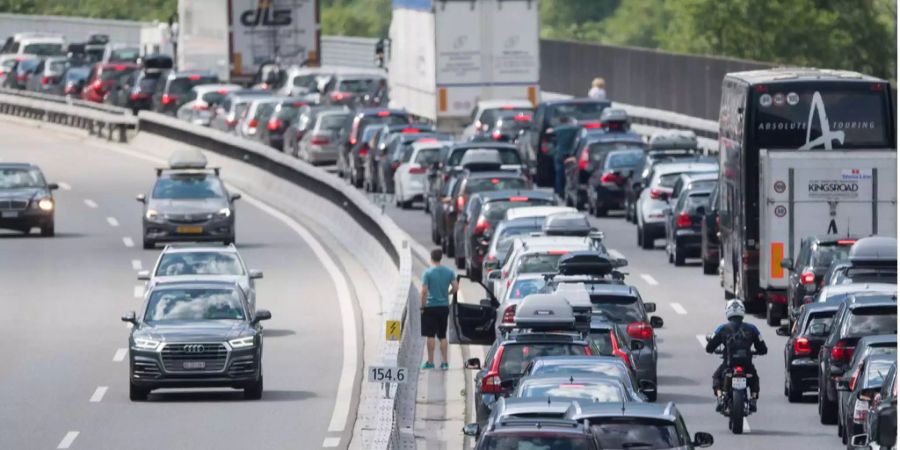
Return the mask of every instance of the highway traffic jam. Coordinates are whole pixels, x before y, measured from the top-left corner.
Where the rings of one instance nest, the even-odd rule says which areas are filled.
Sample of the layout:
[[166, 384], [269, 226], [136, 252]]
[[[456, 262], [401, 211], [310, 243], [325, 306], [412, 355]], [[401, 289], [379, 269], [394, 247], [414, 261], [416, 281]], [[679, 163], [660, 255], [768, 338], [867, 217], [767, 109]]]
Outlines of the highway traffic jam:
[[[388, 214], [425, 247], [440, 248], [464, 288], [449, 298], [449, 344], [478, 348], [484, 356], [465, 359], [471, 420], [462, 431], [476, 449], [694, 449], [743, 436], [750, 446], [758, 430], [747, 419], [772, 414], [777, 401], [781, 421], [810, 416], [837, 435], [805, 445], [799, 437], [774, 444], [775, 448], [829, 448], [886, 449], [895, 446], [897, 386], [897, 175], [895, 118], [889, 82], [861, 74], [808, 68], [784, 68], [728, 74], [723, 81], [717, 151], [704, 150], [690, 130], [661, 130], [639, 135], [626, 111], [605, 98], [528, 99], [528, 95], [477, 101], [465, 126], [452, 128], [412, 113], [393, 97], [384, 70], [263, 65], [250, 85], [231, 84], [211, 71], [174, 69], [173, 58], [117, 44], [98, 34], [83, 44], [65, 46], [63, 36], [22, 34], [10, 38], [0, 55], [5, 87], [164, 113], [191, 124], [259, 142], [335, 174], [376, 198], [390, 198]], [[136, 275], [145, 284], [140, 307], [121, 316], [127, 327], [129, 400], [154, 403], [160, 390], [208, 388], [240, 389], [247, 400], [263, 400], [263, 322], [273, 318], [255, 287], [264, 274], [245, 263], [236, 223], [241, 196], [226, 185], [228, 173], [210, 165], [201, 151], [173, 148], [166, 166], [156, 169], [154, 186], [138, 197], [142, 247], [156, 262]], [[55, 224], [57, 176], [28, 161], [14, 162], [0, 159], [0, 229], [50, 238], [64, 230]], [[678, 358], [695, 366], [720, 357], [721, 365], [701, 379], [672, 376]], [[676, 380], [696, 387], [697, 395], [671, 395]], [[659, 280], [671, 278], [685, 284], [666, 292]], [[686, 340], [666, 332], [684, 329]], [[722, 289], [704, 289], [711, 279]]]

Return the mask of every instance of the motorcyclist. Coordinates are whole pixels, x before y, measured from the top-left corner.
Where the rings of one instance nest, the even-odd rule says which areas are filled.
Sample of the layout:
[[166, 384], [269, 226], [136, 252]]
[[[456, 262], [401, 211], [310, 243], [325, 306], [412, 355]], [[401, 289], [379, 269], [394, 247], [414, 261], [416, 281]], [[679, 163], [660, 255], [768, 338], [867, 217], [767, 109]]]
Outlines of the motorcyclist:
[[759, 377], [757, 371], [752, 362], [752, 356], [751, 347], [755, 348], [757, 355], [766, 355], [767, 347], [756, 325], [744, 322], [745, 308], [742, 300], [730, 300], [726, 305], [725, 312], [727, 322], [717, 327], [714, 333], [707, 343], [706, 348], [706, 353], [713, 353], [720, 345], [724, 345], [723, 360], [722, 364], [717, 368], [712, 377], [714, 395], [718, 398], [716, 411], [720, 412], [724, 409], [723, 380], [723, 372], [734, 365], [741, 365], [748, 376], [747, 381], [751, 392], [750, 407], [751, 411], [756, 411], [756, 403], [759, 393]]

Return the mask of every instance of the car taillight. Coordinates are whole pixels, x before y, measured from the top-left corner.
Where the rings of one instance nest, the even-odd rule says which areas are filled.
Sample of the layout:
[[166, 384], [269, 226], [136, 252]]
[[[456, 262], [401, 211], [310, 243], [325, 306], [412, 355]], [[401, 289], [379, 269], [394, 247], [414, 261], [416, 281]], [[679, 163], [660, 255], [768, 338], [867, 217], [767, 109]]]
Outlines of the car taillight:
[[504, 350], [504, 346], [500, 346], [498, 349], [496, 354], [493, 359], [493, 362], [488, 372], [482, 380], [481, 387], [481, 393], [496, 394], [501, 393], [501, 382], [499, 374], [499, 370], [500, 364]]
[[462, 211], [465, 205], [465, 197], [461, 195], [457, 197], [456, 205], [458, 211]]
[[831, 353], [832, 361], [843, 364], [848, 362], [852, 359], [855, 348], [854, 346], [850, 346], [846, 341], [840, 339], [832, 349]]
[[416, 134], [421, 132], [420, 128], [408, 127], [401, 130], [401, 134]]
[[503, 139], [503, 137], [502, 133], [498, 130], [494, 130], [491, 134], [491, 138], [494, 140], [498, 141]]
[[17, 73], [16, 79], [19, 81], [26, 81], [27, 79], [27, 74], [19, 73], [18, 75]]
[[744, 370], [742, 366], [736, 366], [734, 370], [734, 374], [740, 376], [741, 376], [744, 374]]
[[92, 83], [92, 88], [95, 90], [102, 90], [103, 88], [103, 83], [99, 78]]
[[188, 79], [191, 81], [197, 81], [201, 79], [201, 76], [197, 74], [192, 74], [188, 76]]
[[625, 352], [620, 348], [614, 332], [610, 330], [610, 339], [612, 346], [612, 354], [620, 358], [625, 362], [626, 366], [632, 369], [631, 360], [626, 352]]
[[783, 304], [787, 304], [787, 298], [786, 294], [780, 293], [770, 292], [768, 295], [768, 300], [770, 303]]
[[584, 171], [588, 170], [589, 162], [589, 149], [586, 145], [582, 150], [579, 156], [578, 164], [579, 170]]
[[604, 124], [600, 122], [585, 122], [580, 124], [582, 128], [589, 129], [599, 129], [604, 127]]
[[515, 319], [516, 305], [509, 305], [504, 311], [501, 322], [503, 324], [515, 324]]
[[204, 104], [195, 103], [192, 108], [195, 110], [200, 111], [204, 111], [209, 109], [208, 105]]
[[390, 115], [390, 111], [384, 110], [386, 111], [379, 111], [377, 114], [378, 117], [387, 117]]
[[251, 128], [256, 128], [258, 125], [258, 120], [254, 118], [248, 121], [248, 127]]
[[391, 170], [395, 170], [399, 167], [401, 163], [398, 161], [393, 161], [392, 163], [391, 161], [390, 168]]
[[267, 129], [271, 131], [275, 131], [280, 129], [282, 127], [283, 123], [281, 120], [272, 118], [268, 121], [267, 125]]
[[[139, 93], [131, 93], [129, 96], [130, 100], [135, 101], [140, 99], [141, 98], [141, 94]], [[68, 91], [68, 86], [67, 89]]]
[[368, 154], [369, 149], [367, 144], [363, 144], [360, 148], [359, 152], [359, 156], [362, 157], [366, 157]]
[[661, 189], [656, 188], [652, 188], [650, 191], [649, 195], [651, 199], [660, 199], [663, 192]]
[[636, 339], [647, 340], [652, 339], [653, 335], [653, 330], [650, 324], [645, 322], [636, 322], [630, 323], [627, 327], [627, 334], [631, 337]]
[[510, 197], [509, 196], [508, 201], [513, 202], [526, 202], [529, 200], [528, 197], [520, 196], [513, 196], [515, 197]]
[[815, 274], [811, 272], [803, 272], [800, 276], [800, 283], [804, 285], [809, 285], [814, 283], [815, 281]]
[[325, 145], [330, 143], [330, 139], [326, 136], [315, 135], [310, 140], [311, 144], [316, 145]]
[[71, 94], [75, 92], [75, 88], [73, 84], [70, 83], [65, 87], [64, 92], [66, 94]]
[[228, 126], [233, 128], [234, 127], [237, 125], [238, 121], [237, 119], [233, 118], [226, 118], [225, 122]]
[[676, 219], [676, 224], [677, 228], [690, 228], [692, 225], [692, 221], [689, 215], [685, 212], [681, 212]]
[[422, 174], [426, 173], [426, 169], [422, 167], [409, 167], [408, 173], [413, 174]]
[[811, 349], [809, 341], [806, 337], [799, 337], [794, 341], [793, 346], [793, 354], [796, 356], [803, 356], [811, 354]]
[[477, 219], [475, 228], [473, 232], [477, 235], [481, 235], [485, 233], [489, 228], [490, 224], [483, 215]]
[[337, 102], [342, 101], [348, 98], [349, 98], [350, 94], [338, 91], [337, 91], [330, 93], [330, 99]]
[[50, 82], [50, 78], [46, 76], [43, 76], [41, 79], [41, 84], [44, 85], [48, 85]]
[[176, 97], [168, 94], [164, 94], [162, 97], [161, 101], [163, 105], [169, 105], [175, 102], [176, 101]]
[[618, 184], [623, 181], [623, 177], [618, 174], [614, 172], [607, 172], [602, 175], [601, 180], [602, 183], [607, 183]]

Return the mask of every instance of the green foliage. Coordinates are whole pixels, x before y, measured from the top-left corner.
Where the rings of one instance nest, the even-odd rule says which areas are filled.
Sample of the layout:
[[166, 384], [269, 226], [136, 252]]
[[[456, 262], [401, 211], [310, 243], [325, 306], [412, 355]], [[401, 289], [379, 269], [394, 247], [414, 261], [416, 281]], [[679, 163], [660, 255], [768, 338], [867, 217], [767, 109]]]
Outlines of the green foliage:
[[0, 0], [0, 11], [14, 13], [45, 15], [60, 15], [84, 17], [147, 21], [154, 20], [164, 21], [172, 14], [176, 12], [177, 6], [177, 0], [142, 0], [138, 1], [130, 0]]
[[387, 35], [390, 20], [391, 0], [320, 0], [322, 34], [334, 35], [374, 37], [381, 37]]

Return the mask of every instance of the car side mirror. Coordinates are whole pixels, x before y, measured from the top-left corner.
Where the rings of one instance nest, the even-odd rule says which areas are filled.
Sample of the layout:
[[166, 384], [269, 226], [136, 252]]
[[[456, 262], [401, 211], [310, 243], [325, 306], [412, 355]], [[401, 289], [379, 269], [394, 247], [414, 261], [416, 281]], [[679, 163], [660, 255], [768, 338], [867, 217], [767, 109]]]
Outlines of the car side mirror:
[[136, 200], [141, 203], [146, 203], [146, 196], [143, 194], [139, 194], [136, 196]]
[[643, 341], [637, 340], [632, 340], [630, 344], [630, 347], [632, 351], [640, 351], [644, 349], [645, 345]]
[[149, 281], [150, 279], [150, 272], [147, 270], [142, 270], [137, 272], [137, 279], [141, 281]]
[[271, 313], [267, 310], [261, 309], [257, 311], [256, 312], [253, 319], [253, 323], [257, 323], [261, 321], [268, 320], [270, 320], [272, 317]]
[[478, 423], [471, 423], [464, 426], [462, 431], [465, 436], [473, 437], [477, 437], [480, 433], [480, 427]]
[[783, 327], [778, 327], [776, 330], [776, 334], [779, 336], [785, 337], [789, 337], [791, 335], [790, 331], [787, 326], [781, 326]]
[[249, 270], [249, 278], [252, 279], [262, 279], [263, 277], [263, 272], [259, 270], [251, 270], [253, 269]]
[[46, 186], [50, 190], [55, 190], [59, 189], [59, 185], [56, 183], [50, 183]]
[[657, 307], [656, 303], [652, 302], [645, 302], [644, 305], [645, 311], [648, 313], [652, 313], [656, 312], [657, 308]]
[[865, 434], [859, 434], [851, 437], [851, 444], [856, 447], [862, 447], [867, 445], [868, 443], [867, 435]]
[[480, 358], [471, 358], [466, 361], [465, 366], [466, 369], [481, 370], [481, 363], [479, 359]]
[[698, 432], [694, 434], [693, 444], [694, 446], [703, 448], [712, 446], [714, 442], [714, 438], [710, 433], [702, 432]]
[[655, 316], [651, 316], [650, 319], [650, 323], [652, 328], [655, 329], [662, 328], [664, 325], [664, 321], [661, 317]]
[[235, 201], [241, 199], [242, 197], [243, 196], [239, 193], [236, 193], [231, 195], [231, 201]]
[[133, 323], [131, 324], [137, 325], [136, 314], [134, 311], [129, 311], [122, 316], [121, 319], [124, 322]]
[[793, 264], [792, 260], [788, 258], [781, 259], [780, 266], [783, 268], [787, 270], [792, 271], [793, 269]]

